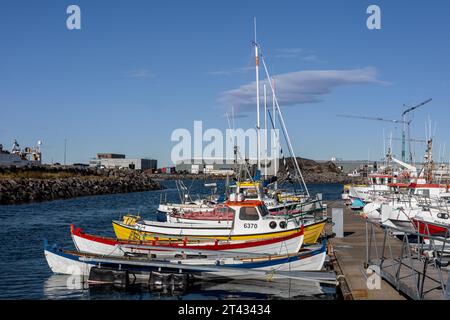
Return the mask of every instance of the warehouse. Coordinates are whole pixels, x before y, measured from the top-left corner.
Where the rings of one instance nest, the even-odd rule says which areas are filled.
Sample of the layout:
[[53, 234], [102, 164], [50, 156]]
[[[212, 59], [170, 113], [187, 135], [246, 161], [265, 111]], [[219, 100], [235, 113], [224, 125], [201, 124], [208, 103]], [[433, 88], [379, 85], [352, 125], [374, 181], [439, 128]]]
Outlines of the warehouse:
[[99, 153], [96, 158], [91, 160], [89, 164], [90, 167], [109, 168], [127, 169], [142, 170], [157, 170], [157, 160], [152, 159], [138, 158], [128, 158], [123, 154], [103, 153]]
[[[238, 169], [239, 164], [235, 165], [234, 160], [220, 159], [207, 159], [197, 159], [183, 160], [176, 163], [176, 172], [179, 173], [202, 174], [201, 173], [213, 175], [232, 175], [235, 169]], [[274, 169], [272, 165], [273, 161], [269, 159], [267, 163], [267, 175], [274, 175]], [[262, 169], [262, 173], [264, 173], [264, 165], [265, 164], [261, 163]]]

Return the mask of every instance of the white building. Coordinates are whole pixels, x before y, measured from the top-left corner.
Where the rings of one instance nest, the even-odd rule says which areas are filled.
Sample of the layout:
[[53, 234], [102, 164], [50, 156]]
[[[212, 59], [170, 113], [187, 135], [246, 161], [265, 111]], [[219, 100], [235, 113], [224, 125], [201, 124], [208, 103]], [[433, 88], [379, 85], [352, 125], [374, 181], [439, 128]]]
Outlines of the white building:
[[157, 160], [152, 159], [134, 158], [126, 158], [126, 156], [122, 154], [103, 153], [101, 154], [97, 154], [97, 158], [90, 160], [89, 165], [90, 167], [111, 168], [123, 169], [146, 170], [157, 170]]

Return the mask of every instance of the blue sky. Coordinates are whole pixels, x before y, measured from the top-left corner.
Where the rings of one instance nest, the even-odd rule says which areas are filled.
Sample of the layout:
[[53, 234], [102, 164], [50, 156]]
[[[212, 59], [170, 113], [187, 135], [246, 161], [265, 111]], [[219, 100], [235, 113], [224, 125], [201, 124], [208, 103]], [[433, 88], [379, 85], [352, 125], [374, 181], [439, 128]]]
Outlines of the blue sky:
[[[350, 159], [379, 159], [383, 153], [383, 132], [399, 137], [400, 129], [387, 123], [338, 118], [336, 113], [399, 118], [404, 104], [412, 105], [431, 97], [434, 101], [414, 114], [412, 136], [424, 140], [426, 119], [430, 118], [437, 123], [435, 156], [450, 136], [450, 61], [449, 26], [450, 2], [443, 0], [429, 1], [305, 1], [80, 1], [38, 1], [2, 1], [0, 13], [0, 142], [9, 148], [14, 138], [18, 139], [22, 146], [35, 144], [38, 139], [43, 139], [44, 162], [63, 161], [64, 138], [68, 139], [68, 162], [86, 162], [98, 152], [120, 152], [130, 156], [157, 158], [161, 165], [170, 165], [171, 133], [176, 128], [192, 129], [194, 120], [203, 120], [205, 128], [226, 129], [228, 125], [223, 113], [234, 97], [230, 92], [237, 92], [254, 81], [252, 40], [253, 36], [253, 16], [258, 20], [258, 38], [273, 76], [291, 81], [284, 100], [280, 89], [280, 100], [296, 153], [301, 156], [317, 159], [336, 157]], [[382, 30], [368, 30], [366, 26], [366, 9], [371, 3], [381, 6]], [[72, 3], [81, 7], [82, 30], [66, 29], [66, 9]], [[236, 125], [243, 128], [254, 127], [255, 121], [254, 108], [236, 106], [242, 116], [236, 119]], [[396, 142], [393, 152], [400, 157], [400, 146]], [[424, 146], [416, 145], [417, 156], [421, 156]], [[450, 141], [445, 156], [448, 162], [450, 151]]]

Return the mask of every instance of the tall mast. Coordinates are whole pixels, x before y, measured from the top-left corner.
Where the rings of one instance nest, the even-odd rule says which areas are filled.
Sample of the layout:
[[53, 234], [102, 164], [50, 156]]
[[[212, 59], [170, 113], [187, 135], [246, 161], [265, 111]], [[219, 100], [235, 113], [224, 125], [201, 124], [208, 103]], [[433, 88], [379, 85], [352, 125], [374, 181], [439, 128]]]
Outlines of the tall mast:
[[256, 31], [256, 17], [254, 17], [254, 36], [255, 58], [256, 80], [256, 97], [257, 119], [257, 166], [258, 170], [261, 170], [260, 155], [261, 146], [260, 123], [260, 102], [259, 79], [259, 50], [257, 42]]
[[267, 130], [268, 126], [267, 119], [267, 95], [266, 84], [264, 84], [264, 175], [266, 180], [268, 175], [267, 171], [268, 145], [268, 134]]
[[[274, 138], [273, 145], [274, 146], [273, 151], [274, 157], [273, 155], [274, 167], [274, 173], [275, 177], [277, 177], [278, 165], [278, 142], [275, 135], [271, 137]], [[272, 93], [272, 106], [273, 130], [276, 130], [276, 112], [275, 99], [275, 95], [276, 94]], [[275, 81], [276, 80], [272, 79], [272, 84], [273, 90], [275, 93]], [[277, 189], [278, 184], [276, 179], [275, 182], [275, 189]]]

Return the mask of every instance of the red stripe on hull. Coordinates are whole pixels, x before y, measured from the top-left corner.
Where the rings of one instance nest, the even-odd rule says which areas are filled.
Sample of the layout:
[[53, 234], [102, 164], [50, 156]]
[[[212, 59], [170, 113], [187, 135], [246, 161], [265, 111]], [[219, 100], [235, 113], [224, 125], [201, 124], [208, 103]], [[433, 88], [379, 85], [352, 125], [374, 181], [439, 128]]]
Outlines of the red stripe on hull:
[[438, 226], [434, 224], [430, 223], [424, 223], [424, 222], [413, 219], [413, 222], [416, 228], [418, 229], [419, 233], [426, 235], [428, 234], [432, 235], [441, 234], [445, 234], [447, 230], [447, 228]]
[[88, 240], [105, 244], [114, 246], [117, 245], [139, 245], [154, 246], [170, 248], [180, 248], [200, 250], [233, 250], [253, 247], [267, 245], [292, 239], [300, 236], [304, 234], [304, 227], [302, 226], [299, 231], [285, 237], [272, 238], [259, 241], [248, 241], [237, 243], [220, 243], [219, 240], [215, 240], [213, 244], [197, 245], [190, 245], [188, 241], [182, 242], [170, 242], [172, 243], [153, 241], [136, 241], [118, 240], [113, 238], [103, 237], [82, 233], [82, 230], [71, 225], [71, 234]]

